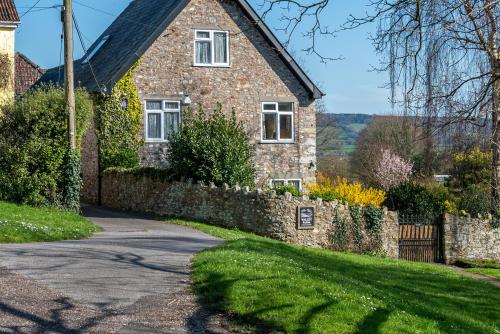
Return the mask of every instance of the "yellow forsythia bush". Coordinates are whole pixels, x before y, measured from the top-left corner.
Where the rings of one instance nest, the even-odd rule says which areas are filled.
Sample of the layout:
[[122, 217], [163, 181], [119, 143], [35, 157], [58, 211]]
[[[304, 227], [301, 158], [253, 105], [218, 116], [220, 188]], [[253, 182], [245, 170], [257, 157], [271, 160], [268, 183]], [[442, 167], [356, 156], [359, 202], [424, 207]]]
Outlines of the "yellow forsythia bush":
[[350, 205], [373, 206], [379, 208], [385, 200], [387, 194], [382, 190], [371, 188], [367, 188], [358, 182], [349, 183], [347, 179], [343, 178], [337, 178], [337, 180], [333, 180], [320, 176], [319, 176], [316, 183], [308, 185], [306, 187], [311, 198], [321, 198], [326, 201], [334, 201], [332, 200], [347, 201]]

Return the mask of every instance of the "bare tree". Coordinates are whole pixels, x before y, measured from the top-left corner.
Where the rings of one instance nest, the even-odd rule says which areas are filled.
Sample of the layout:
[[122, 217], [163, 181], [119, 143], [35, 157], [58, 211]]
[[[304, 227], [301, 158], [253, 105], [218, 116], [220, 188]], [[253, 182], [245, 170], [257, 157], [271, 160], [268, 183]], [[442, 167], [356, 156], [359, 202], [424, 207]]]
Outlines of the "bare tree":
[[268, 16], [278, 11], [282, 25], [275, 28], [283, 32], [287, 38], [282, 42], [287, 47], [292, 37], [298, 33], [302, 32], [304, 36], [310, 39], [310, 44], [303, 50], [308, 54], [312, 54], [320, 58], [323, 62], [342, 59], [339, 57], [333, 57], [327, 56], [320, 52], [318, 48], [319, 40], [320, 36], [334, 36], [334, 32], [324, 21], [323, 15], [325, 10], [330, 4], [331, 0], [262, 0], [261, 8], [263, 20], [266, 20]]
[[[492, 153], [492, 177], [491, 188], [494, 203], [498, 208], [500, 201], [500, 0], [368, 0], [370, 11], [361, 17], [350, 16], [341, 29], [355, 29], [368, 23], [377, 23], [378, 28], [372, 39], [375, 49], [381, 56], [380, 70], [389, 72], [393, 103], [398, 106], [404, 113], [419, 116], [432, 115], [433, 121], [440, 122], [433, 127], [433, 132], [454, 123], [469, 123], [490, 128], [490, 141]], [[265, 0], [267, 13], [279, 6], [283, 11], [282, 19], [284, 23], [283, 29], [293, 36], [303, 22], [313, 22], [311, 26], [305, 25], [301, 27], [312, 40], [309, 52], [315, 53], [318, 35], [332, 33], [322, 24], [326, 20], [322, 15], [326, 7], [335, 1], [321, 0]]]

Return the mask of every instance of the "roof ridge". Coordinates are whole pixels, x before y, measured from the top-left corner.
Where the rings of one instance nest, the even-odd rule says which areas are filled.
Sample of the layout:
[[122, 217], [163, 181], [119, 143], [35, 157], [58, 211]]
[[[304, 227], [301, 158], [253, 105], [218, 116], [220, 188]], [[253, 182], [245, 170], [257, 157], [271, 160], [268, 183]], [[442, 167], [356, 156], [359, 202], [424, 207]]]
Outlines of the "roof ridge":
[[28, 63], [36, 69], [43, 73], [45, 70], [38, 65], [29, 58], [23, 53], [18, 51], [16, 51], [16, 56], [18, 56], [22, 58]]
[[[111, 35], [110, 41], [97, 52], [91, 60], [94, 69], [98, 74], [99, 85], [105, 85], [99, 88], [88, 72], [88, 66], [83, 63], [85, 56], [75, 62], [75, 74], [89, 90], [110, 92], [112, 88], [116, 83], [143, 55], [175, 19], [186, 7], [191, 0], [133, 0], [116, 19], [97, 39], [88, 50], [92, 53], [104, 36]], [[265, 23], [246, 0], [234, 0], [245, 16], [249, 19], [264, 38], [276, 52], [280, 59], [313, 99], [319, 99], [324, 95], [276, 37]], [[140, 20], [145, 19], [144, 15], [152, 15], [152, 20], [151, 24], [140, 29], [141, 34], [130, 36], [130, 33], [120, 34], [121, 30], [135, 28], [127, 21], [131, 21], [131, 15], [135, 15], [134, 19], [140, 24]], [[58, 66], [47, 73], [40, 81], [56, 81]], [[125, 41], [123, 35], [127, 35], [129, 39]], [[118, 53], [118, 47], [122, 47]]]

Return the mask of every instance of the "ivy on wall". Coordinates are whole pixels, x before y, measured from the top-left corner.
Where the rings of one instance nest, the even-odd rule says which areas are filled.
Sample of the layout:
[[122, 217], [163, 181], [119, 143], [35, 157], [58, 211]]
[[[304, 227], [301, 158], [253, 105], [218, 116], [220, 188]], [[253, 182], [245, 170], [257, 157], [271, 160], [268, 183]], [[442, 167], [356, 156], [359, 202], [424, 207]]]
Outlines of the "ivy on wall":
[[364, 253], [368, 253], [379, 250], [382, 242], [382, 232], [384, 221], [384, 212], [382, 208], [377, 208], [373, 206], [365, 206], [355, 205], [350, 207], [348, 213], [343, 213], [339, 208], [335, 208], [335, 214], [333, 220], [333, 231], [331, 236], [332, 246], [333, 250], [345, 251], [347, 250]]
[[350, 211], [350, 215], [352, 220], [352, 226], [351, 226], [353, 238], [355, 245], [354, 245], [358, 250], [362, 251], [364, 247], [363, 246], [363, 235], [362, 230], [364, 226], [363, 207], [359, 205], [349, 207]]
[[341, 251], [347, 249], [350, 241], [348, 230], [348, 222], [347, 218], [343, 216], [337, 207], [335, 210], [334, 222], [333, 220], [334, 226], [334, 231], [332, 237], [332, 241], [333, 250], [337, 250]]
[[384, 214], [383, 209], [371, 206], [367, 206], [364, 210], [364, 214], [365, 222], [367, 229], [372, 235], [379, 236], [382, 230], [383, 225], [384, 221]]
[[[99, 144], [100, 164], [102, 170], [113, 167], [130, 168], [138, 167], [139, 163], [139, 150], [143, 143], [140, 134], [142, 123], [142, 107], [138, 95], [137, 88], [134, 83], [133, 78], [133, 73], [140, 62], [137, 62], [115, 85], [110, 95], [101, 95], [97, 97], [97, 135]], [[126, 100], [127, 109], [121, 104]]]

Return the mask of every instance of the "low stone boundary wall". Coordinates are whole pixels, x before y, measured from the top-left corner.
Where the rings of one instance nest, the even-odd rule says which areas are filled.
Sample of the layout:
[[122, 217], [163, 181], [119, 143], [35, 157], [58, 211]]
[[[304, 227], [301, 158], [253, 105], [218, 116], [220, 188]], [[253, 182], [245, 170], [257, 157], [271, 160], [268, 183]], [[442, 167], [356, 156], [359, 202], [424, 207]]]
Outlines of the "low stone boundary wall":
[[[320, 200], [310, 200], [307, 196], [295, 198], [288, 194], [278, 197], [274, 191], [266, 193], [261, 190], [251, 191], [247, 188], [227, 187], [218, 188], [213, 185], [206, 185], [166, 181], [148, 176], [138, 176], [124, 172], [113, 171], [104, 173], [102, 187], [102, 205], [121, 210], [152, 213], [157, 215], [193, 219], [224, 227], [234, 227], [263, 236], [304, 246], [328, 248], [338, 250], [383, 252], [390, 257], [398, 258], [398, 228], [397, 214], [384, 209], [384, 222], [380, 232], [375, 236], [367, 230], [364, 223], [355, 228], [348, 206], [334, 202], [324, 202]], [[315, 208], [314, 229], [298, 229], [298, 216], [299, 208]], [[341, 215], [341, 223], [335, 223]], [[341, 243], [339, 240], [338, 235], [342, 236]]]
[[500, 228], [493, 228], [491, 221], [487, 219], [475, 219], [450, 215], [446, 214], [444, 218], [444, 252], [446, 263], [452, 264], [459, 259], [474, 260], [494, 260], [500, 263]]

